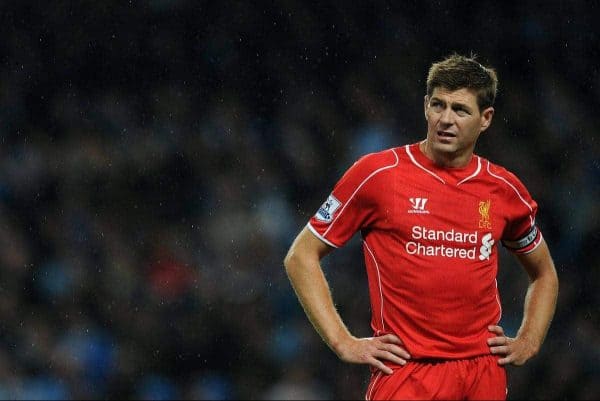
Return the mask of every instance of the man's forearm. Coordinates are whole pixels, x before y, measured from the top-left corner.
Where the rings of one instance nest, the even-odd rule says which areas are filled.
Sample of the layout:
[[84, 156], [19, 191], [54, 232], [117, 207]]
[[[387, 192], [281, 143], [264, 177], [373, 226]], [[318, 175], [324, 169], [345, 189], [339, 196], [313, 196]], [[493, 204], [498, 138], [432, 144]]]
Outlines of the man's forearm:
[[291, 283], [304, 310], [308, 318], [316, 330], [328, 346], [337, 354], [339, 353], [339, 345], [344, 339], [352, 337], [351, 336], [335, 307], [328, 284], [322, 270], [318, 259], [314, 260], [305, 258], [295, 254], [291, 254], [286, 258], [285, 263], [286, 270]]
[[517, 333], [517, 337], [522, 337], [528, 339], [537, 353], [543, 342], [548, 330], [554, 314], [556, 305], [558, 289], [558, 281], [555, 275], [551, 274], [547, 274], [538, 278], [530, 283], [525, 299], [523, 320], [522, 324]]
[[535, 353], [537, 353], [544, 340], [555, 312], [557, 300], [559, 283], [556, 271], [546, 243], [544, 241], [540, 246], [539, 252], [528, 256], [522, 256], [521, 261], [528, 272], [531, 280], [529, 285], [524, 304], [524, 311], [522, 324], [518, 331], [517, 336], [528, 340], [533, 346]]

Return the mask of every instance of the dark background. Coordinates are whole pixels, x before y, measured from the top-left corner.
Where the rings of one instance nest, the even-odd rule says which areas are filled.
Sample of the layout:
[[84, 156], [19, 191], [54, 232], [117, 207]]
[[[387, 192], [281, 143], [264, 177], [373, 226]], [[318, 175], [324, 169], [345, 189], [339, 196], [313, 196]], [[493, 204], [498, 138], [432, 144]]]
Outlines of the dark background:
[[[422, 106], [428, 65], [453, 52], [476, 53], [480, 62], [496, 67], [500, 81], [494, 122], [478, 144], [477, 153], [514, 171], [539, 203], [538, 220], [554, 257], [561, 282], [557, 313], [540, 354], [522, 368], [509, 367], [509, 399], [596, 399], [600, 398], [599, 281], [599, 153], [598, 115], [600, 96], [598, 5], [593, 2], [478, 1], [474, 3], [437, 1], [383, 2], [302, 1], [209, 2], [155, 1], [0, 2], [0, 345], [0, 398], [259, 399], [364, 399], [369, 369], [340, 362], [319, 338], [300, 309], [281, 264], [292, 239], [322, 203], [341, 174], [361, 154], [420, 140], [426, 134]], [[355, 335], [370, 335], [366, 275], [356, 239], [323, 262], [339, 311]], [[498, 281], [504, 309], [501, 323], [512, 336], [519, 325], [528, 277], [503, 248]]]

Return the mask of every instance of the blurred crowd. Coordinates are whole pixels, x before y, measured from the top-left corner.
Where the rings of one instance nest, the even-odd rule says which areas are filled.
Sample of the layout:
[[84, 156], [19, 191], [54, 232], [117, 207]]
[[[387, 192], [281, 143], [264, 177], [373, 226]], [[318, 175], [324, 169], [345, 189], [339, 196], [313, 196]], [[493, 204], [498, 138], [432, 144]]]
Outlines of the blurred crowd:
[[[496, 67], [500, 81], [495, 120], [480, 142], [477, 153], [512, 170], [521, 178], [540, 205], [538, 220], [555, 260], [561, 284], [556, 316], [540, 354], [524, 367], [509, 367], [509, 399], [596, 399], [600, 398], [599, 254], [600, 139], [594, 113], [600, 105], [600, 74], [597, 69], [599, 6], [570, 1], [545, 14], [527, 2], [478, 2], [477, 8], [432, 1], [397, 4], [377, 0], [366, 5], [333, 1], [306, 4], [290, 0], [279, 2], [205, 2], [152, 0], [147, 2], [0, 2], [0, 123], [0, 399], [363, 399], [368, 377], [367, 367], [342, 364], [313, 331], [294, 295], [281, 263], [293, 238], [321, 204], [342, 172], [362, 154], [420, 140], [426, 134], [422, 107], [427, 66], [454, 51], [477, 54], [481, 62]], [[355, 335], [371, 336], [366, 276], [357, 240], [325, 258], [324, 267], [341, 314]], [[499, 283], [504, 311], [501, 324], [513, 335], [520, 321], [527, 277], [508, 252], [502, 249]]]

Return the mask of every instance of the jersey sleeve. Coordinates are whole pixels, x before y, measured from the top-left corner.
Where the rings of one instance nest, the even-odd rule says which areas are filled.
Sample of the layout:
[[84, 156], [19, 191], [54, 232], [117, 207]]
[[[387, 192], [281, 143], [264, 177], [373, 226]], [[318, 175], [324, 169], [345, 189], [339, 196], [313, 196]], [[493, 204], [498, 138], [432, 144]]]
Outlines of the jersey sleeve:
[[534, 250], [541, 242], [543, 236], [536, 223], [536, 216], [538, 209], [538, 205], [522, 182], [513, 174], [503, 169], [504, 181], [508, 184], [507, 193], [507, 215], [508, 221], [502, 237], [502, 244], [511, 251], [517, 253], [528, 253]]
[[349, 168], [335, 185], [331, 193], [309, 221], [307, 226], [316, 236], [329, 245], [337, 248], [342, 246], [349, 241], [356, 232], [369, 225], [376, 217], [378, 210], [377, 203], [377, 188], [375, 177], [398, 164], [398, 158], [393, 149], [381, 152], [373, 153], [362, 157]]

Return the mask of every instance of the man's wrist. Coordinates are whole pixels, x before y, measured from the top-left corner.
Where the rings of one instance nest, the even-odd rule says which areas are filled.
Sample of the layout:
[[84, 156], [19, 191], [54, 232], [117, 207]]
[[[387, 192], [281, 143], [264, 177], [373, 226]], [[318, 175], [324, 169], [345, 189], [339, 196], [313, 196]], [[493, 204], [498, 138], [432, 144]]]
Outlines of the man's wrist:
[[344, 354], [348, 344], [352, 341], [353, 337], [350, 333], [346, 332], [347, 333], [342, 333], [335, 338], [330, 341], [330, 347], [334, 352], [334, 353], [340, 357]]
[[518, 332], [515, 339], [522, 342], [526, 344], [528, 349], [531, 351], [532, 355], [537, 355], [541, 347], [542, 340], [536, 340], [534, 339], [538, 337], [536, 336], [532, 336], [529, 334], [525, 332]]

